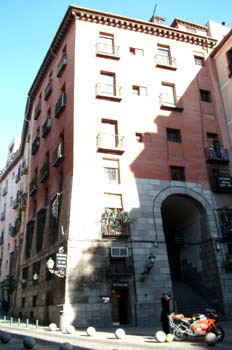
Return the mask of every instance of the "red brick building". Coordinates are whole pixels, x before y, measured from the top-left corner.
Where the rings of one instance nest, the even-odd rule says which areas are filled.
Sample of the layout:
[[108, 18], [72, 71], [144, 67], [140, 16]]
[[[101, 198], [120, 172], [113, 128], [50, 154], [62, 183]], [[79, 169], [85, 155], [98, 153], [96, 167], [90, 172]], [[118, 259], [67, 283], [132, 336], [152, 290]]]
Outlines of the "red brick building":
[[[64, 306], [66, 321], [77, 326], [119, 324], [144, 324], [159, 319], [160, 297], [165, 290], [172, 290], [180, 310], [186, 306], [182, 302], [190, 287], [212, 306], [221, 307], [222, 312], [229, 313], [232, 304], [230, 286], [232, 277], [226, 257], [230, 253], [227, 246], [230, 235], [224, 216], [224, 207], [230, 207], [232, 186], [230, 170], [231, 151], [217, 75], [210, 54], [216, 44], [208, 31], [208, 27], [177, 19], [168, 27], [162, 18], [155, 17], [146, 21], [70, 6], [52, 42], [29, 92], [26, 116], [30, 122], [30, 134], [31, 152], [29, 172], [29, 204], [21, 271], [22, 282], [18, 289], [15, 314], [38, 319], [43, 322], [58, 322], [60, 305]], [[54, 259], [60, 247], [64, 248], [67, 259], [66, 276], [62, 279], [47, 271], [46, 262], [51, 255]]]

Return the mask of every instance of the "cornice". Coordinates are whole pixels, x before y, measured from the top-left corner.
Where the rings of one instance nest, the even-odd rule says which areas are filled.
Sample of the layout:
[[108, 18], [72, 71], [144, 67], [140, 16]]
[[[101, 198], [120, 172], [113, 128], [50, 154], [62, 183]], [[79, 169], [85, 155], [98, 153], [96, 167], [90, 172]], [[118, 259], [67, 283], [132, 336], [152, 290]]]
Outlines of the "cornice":
[[[199, 34], [192, 33], [175, 28], [140, 20], [135, 19], [127, 17], [124, 17], [108, 13], [105, 13], [88, 9], [81, 8], [77, 8], [73, 7], [73, 13], [76, 19], [110, 26], [120, 28], [122, 29], [135, 31], [156, 36], [161, 37], [169, 38], [174, 40], [183, 41], [187, 43], [194, 44], [210, 48], [213, 48], [218, 41], [210, 37], [198, 35]], [[199, 26], [195, 24], [196, 27], [203, 28], [207, 28], [204, 26]], [[189, 23], [191, 22], [183, 21], [183, 23]]]
[[[217, 40], [209, 37], [197, 35], [198, 34], [183, 31], [176, 28], [166, 26], [127, 17], [80, 7], [70, 5], [58, 29], [56, 34], [44, 59], [30, 89], [28, 94], [32, 103], [43, 80], [63, 41], [74, 20], [85, 21], [109, 26], [123, 29], [147, 34], [163, 38], [168, 38], [174, 40], [192, 44], [212, 49], [216, 44]], [[27, 118], [30, 118], [31, 107], [28, 109]]]

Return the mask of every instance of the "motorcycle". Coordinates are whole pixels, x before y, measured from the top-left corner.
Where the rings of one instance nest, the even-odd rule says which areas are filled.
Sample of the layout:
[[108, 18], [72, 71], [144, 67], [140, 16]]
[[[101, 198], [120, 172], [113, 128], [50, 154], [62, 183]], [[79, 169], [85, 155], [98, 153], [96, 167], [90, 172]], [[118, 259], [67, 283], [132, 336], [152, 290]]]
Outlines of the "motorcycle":
[[224, 331], [221, 326], [216, 323], [217, 317], [216, 313], [212, 313], [212, 309], [210, 314], [208, 311], [208, 317], [203, 314], [195, 314], [191, 317], [186, 317], [182, 314], [178, 314], [172, 313], [167, 317], [169, 317], [169, 321], [171, 332], [176, 340], [183, 340], [190, 336], [204, 336], [208, 333], [211, 332], [215, 334], [218, 342], [222, 342], [225, 335]]

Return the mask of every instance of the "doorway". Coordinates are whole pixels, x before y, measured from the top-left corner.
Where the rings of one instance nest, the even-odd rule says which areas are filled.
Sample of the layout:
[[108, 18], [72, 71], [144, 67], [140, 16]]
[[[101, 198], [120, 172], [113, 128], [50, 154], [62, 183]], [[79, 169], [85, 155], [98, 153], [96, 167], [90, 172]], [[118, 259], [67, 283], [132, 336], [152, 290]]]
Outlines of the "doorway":
[[129, 289], [127, 288], [116, 288], [112, 289], [111, 297], [112, 307], [112, 320], [113, 324], [128, 324], [128, 319], [129, 319], [128, 315], [129, 297], [128, 299]]

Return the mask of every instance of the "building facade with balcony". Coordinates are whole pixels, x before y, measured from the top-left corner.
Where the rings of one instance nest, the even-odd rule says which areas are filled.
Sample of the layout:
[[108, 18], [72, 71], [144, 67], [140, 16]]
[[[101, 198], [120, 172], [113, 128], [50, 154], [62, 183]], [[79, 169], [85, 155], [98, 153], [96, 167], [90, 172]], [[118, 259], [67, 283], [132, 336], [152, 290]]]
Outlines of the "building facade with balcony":
[[[0, 229], [1, 234], [0, 239], [0, 300], [4, 306], [3, 300], [8, 304], [8, 311], [12, 309], [15, 303], [17, 279], [17, 268], [19, 264], [20, 247], [21, 247], [23, 232], [23, 213], [26, 208], [26, 183], [23, 178], [22, 159], [23, 159], [20, 148], [20, 143], [16, 137], [9, 146], [8, 156], [5, 167], [2, 171], [0, 177], [0, 188], [1, 186], [0, 201], [1, 214]], [[5, 311], [3, 306], [2, 312], [7, 312]]]
[[[178, 282], [189, 284], [206, 298], [207, 302], [228, 314], [232, 307], [230, 294], [231, 274], [225, 267], [225, 255], [231, 254], [224, 236], [219, 214], [222, 208], [231, 205], [231, 151], [219, 86], [210, 54], [217, 43], [208, 33], [208, 27], [177, 19], [169, 27], [153, 17], [149, 22], [70, 5], [29, 91], [26, 116], [29, 121], [30, 138], [29, 181], [27, 216], [21, 262], [20, 285], [17, 291], [15, 314], [38, 319], [43, 323], [58, 322], [62, 304], [67, 322], [78, 326], [120, 324], [144, 324], [160, 318], [160, 298], [164, 291], [171, 290], [176, 297]], [[62, 278], [50, 273], [45, 266], [50, 257], [54, 260], [61, 249], [67, 256], [66, 275]]]

